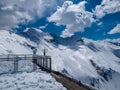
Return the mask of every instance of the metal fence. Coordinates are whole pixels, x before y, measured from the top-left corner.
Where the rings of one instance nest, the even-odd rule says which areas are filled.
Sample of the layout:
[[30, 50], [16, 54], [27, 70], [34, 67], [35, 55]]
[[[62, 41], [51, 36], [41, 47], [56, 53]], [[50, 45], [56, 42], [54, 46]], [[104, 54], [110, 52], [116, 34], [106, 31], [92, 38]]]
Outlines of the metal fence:
[[[7, 73], [12, 73], [10, 72], [14, 73], [19, 71], [23, 71], [19, 69], [26, 68], [27, 70], [28, 66], [31, 66], [28, 68], [32, 68], [32, 71], [37, 69], [37, 67], [40, 67], [42, 70], [51, 71], [51, 67], [52, 69], [51, 64], [51, 57], [49, 56], [36, 55], [30, 54], [10, 54], [6, 55], [0, 55], [0, 74]], [[26, 61], [26, 65], [25, 63]]]

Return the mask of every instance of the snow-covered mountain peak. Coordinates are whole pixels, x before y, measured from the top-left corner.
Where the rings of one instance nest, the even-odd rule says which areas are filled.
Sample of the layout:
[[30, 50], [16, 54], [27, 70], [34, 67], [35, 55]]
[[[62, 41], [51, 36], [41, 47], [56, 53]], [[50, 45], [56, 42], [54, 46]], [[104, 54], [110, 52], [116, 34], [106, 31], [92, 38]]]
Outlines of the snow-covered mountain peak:
[[48, 33], [44, 33], [44, 32], [38, 29], [34, 28], [27, 28], [22, 32], [18, 34], [21, 35], [21, 36], [31, 40], [32, 41], [38, 44], [43, 40], [46, 39], [50, 40], [48, 39], [52, 39], [52, 38]]
[[52, 37], [51, 42], [55, 44], [56, 45], [60, 45], [72, 47], [74, 46], [78, 47], [76, 46], [83, 44], [83, 39], [79, 36], [74, 35], [70, 37], [63, 38], [51, 33], [50, 34]]
[[[23, 32], [29, 33], [29, 32], [37, 32], [35, 33], [36, 34], [36, 33], [43, 33], [43, 31], [40, 30], [40, 29], [36, 29], [36, 28], [26, 28], [25, 30], [23, 30]], [[34, 33], [33, 34], [34, 34]]]
[[45, 33], [38, 29], [34, 28], [27, 28], [21, 33], [23, 34], [30, 37], [34, 37], [38, 38], [43, 36]]

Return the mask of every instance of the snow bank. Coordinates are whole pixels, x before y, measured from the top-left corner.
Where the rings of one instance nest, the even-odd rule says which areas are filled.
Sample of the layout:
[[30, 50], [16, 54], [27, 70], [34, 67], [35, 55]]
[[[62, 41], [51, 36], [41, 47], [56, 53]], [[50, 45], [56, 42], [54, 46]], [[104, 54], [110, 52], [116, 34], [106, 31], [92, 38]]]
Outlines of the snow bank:
[[56, 82], [56, 81], [50, 74], [40, 71], [34, 71], [36, 72], [29, 73], [25, 72], [13, 74], [9, 74], [1, 75], [0, 78], [0, 90], [66, 90], [60, 83]]

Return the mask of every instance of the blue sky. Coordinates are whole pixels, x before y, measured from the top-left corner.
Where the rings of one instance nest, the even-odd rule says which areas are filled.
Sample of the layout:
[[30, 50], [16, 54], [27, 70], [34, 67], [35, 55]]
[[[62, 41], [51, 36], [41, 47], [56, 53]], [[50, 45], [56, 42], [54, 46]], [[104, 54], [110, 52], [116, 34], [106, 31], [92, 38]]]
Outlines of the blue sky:
[[[66, 37], [70, 37], [72, 35], [78, 35], [82, 37], [91, 38], [89, 39], [99, 40], [108, 38], [112, 39], [116, 38], [120, 38], [120, 5], [117, 3], [120, 3], [120, 1], [118, 0], [72, 0], [66, 1], [68, 0], [51, 0], [51, 2], [48, 1], [50, 0], [35, 0], [36, 2], [32, 2], [34, 1], [30, 0], [29, 4], [27, 1], [28, 0], [18, 0], [19, 2], [12, 0], [11, 1], [11, 2], [8, 0], [4, 1], [0, 1], [0, 17], [4, 19], [4, 24], [1, 19], [0, 25], [0, 29], [15, 29], [19, 31], [17, 32], [20, 32], [26, 28], [28, 28], [33, 27], [38, 28], [45, 32], [49, 32], [54, 33], [60, 36]], [[36, 3], [35, 4], [29, 7], [29, 5], [34, 4], [32, 3]], [[40, 4], [37, 6], [36, 4], [38, 4], [38, 1], [39, 1]], [[25, 3], [27, 3], [28, 3], [28, 6], [27, 7]], [[8, 23], [8, 18], [10, 18], [10, 20]], [[113, 6], [110, 5], [112, 2]], [[9, 2], [11, 4], [6, 4]], [[7, 14], [10, 14], [8, 17]], [[7, 15], [6, 16], [6, 17], [3, 16]], [[69, 16], [64, 16], [67, 15]], [[6, 18], [6, 23], [5, 21]], [[40, 5], [41, 3], [41, 7]], [[58, 7], [59, 5], [59, 9]], [[60, 11], [61, 9], [61, 13]]]

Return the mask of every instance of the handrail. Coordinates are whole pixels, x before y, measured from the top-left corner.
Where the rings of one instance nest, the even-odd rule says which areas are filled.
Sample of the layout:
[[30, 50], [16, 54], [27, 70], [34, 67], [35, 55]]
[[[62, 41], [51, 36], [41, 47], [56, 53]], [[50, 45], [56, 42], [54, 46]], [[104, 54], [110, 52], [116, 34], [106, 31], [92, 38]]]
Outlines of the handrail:
[[29, 61], [33, 62], [33, 68], [35, 68], [35, 64], [36, 65], [42, 69], [43, 70], [47, 71], [51, 71], [51, 66], [52, 68], [51, 61], [51, 56], [40, 55], [34, 54], [36, 55], [32, 54], [9, 54], [7, 55], [0, 55], [0, 61], [13, 61], [14, 63], [13, 62], [14, 66], [13, 64], [14, 68], [14, 71], [17, 72], [18, 70], [19, 61], [25, 60], [29, 60]]
[[9, 54], [7, 55], [0, 55], [0, 61], [8, 61], [21, 60], [27, 60], [31, 59], [30, 60], [34, 58], [32, 57], [42, 58], [46, 57], [47, 58], [52, 58], [49, 56], [38, 55], [28, 54]]

